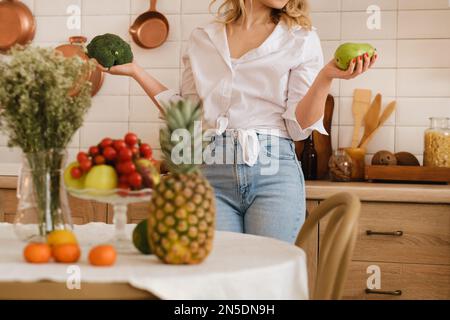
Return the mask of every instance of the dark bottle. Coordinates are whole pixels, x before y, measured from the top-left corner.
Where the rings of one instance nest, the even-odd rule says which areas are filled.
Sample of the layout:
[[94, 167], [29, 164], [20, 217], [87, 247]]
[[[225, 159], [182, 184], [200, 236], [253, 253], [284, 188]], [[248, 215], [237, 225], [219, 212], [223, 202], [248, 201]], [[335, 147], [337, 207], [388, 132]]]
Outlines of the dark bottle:
[[317, 170], [318, 164], [317, 157], [317, 153], [314, 146], [313, 133], [307, 140], [306, 140], [304, 144], [304, 148], [300, 159], [303, 173], [306, 180], [317, 180]]

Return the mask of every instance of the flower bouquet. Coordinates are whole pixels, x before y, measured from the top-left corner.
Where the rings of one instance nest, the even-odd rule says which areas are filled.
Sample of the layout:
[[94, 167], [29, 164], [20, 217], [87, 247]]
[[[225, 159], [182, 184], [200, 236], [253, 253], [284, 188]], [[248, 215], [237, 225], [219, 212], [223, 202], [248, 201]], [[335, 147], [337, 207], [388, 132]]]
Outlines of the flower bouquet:
[[87, 79], [95, 67], [95, 63], [82, 61], [79, 57], [66, 58], [52, 48], [26, 47], [13, 47], [6, 59], [0, 60], [0, 128], [8, 137], [8, 147], [19, 147], [23, 153], [23, 162], [18, 184], [19, 203], [15, 223], [17, 236], [25, 241], [37, 236], [43, 237], [53, 230], [71, 228], [71, 220], [66, 196], [61, 180], [61, 171], [64, 165], [66, 149], [76, 131], [82, 126], [84, 117], [91, 104], [91, 84]]

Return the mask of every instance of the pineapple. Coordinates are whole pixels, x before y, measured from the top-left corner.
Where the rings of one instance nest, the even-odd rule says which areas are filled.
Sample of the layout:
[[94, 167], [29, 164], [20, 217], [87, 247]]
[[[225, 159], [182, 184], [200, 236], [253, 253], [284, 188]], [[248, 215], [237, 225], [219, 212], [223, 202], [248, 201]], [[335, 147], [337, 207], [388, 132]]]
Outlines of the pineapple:
[[[169, 175], [163, 176], [159, 184], [154, 190], [151, 205], [151, 210], [148, 227], [150, 244], [153, 252], [166, 264], [199, 264], [208, 256], [212, 249], [215, 226], [215, 198], [214, 191], [193, 160], [184, 162], [178, 165], [173, 162], [172, 151], [178, 142], [171, 142], [172, 135], [176, 129], [186, 129], [190, 134], [190, 140], [188, 144], [193, 147], [186, 151], [190, 156], [194, 154], [194, 143], [202, 140], [202, 130], [195, 130], [195, 122], [200, 121], [201, 113], [201, 105], [195, 105], [188, 101], [182, 101], [165, 106], [163, 119], [166, 123], [166, 127], [160, 130], [160, 142], [165, 162], [169, 171]], [[202, 143], [198, 143], [195, 147], [202, 148]]]

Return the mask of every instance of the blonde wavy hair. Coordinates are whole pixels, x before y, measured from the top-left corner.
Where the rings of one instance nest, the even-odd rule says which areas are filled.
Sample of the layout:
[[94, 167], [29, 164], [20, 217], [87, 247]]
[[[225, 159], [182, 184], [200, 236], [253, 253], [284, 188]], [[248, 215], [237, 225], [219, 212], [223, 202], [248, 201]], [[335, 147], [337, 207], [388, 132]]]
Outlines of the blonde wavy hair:
[[[311, 30], [312, 24], [309, 13], [309, 6], [307, 0], [289, 0], [286, 6], [282, 9], [272, 9], [272, 19], [275, 24], [281, 21], [285, 22], [289, 27], [300, 26], [308, 30]], [[226, 24], [234, 22], [242, 17], [245, 19], [247, 15], [245, 4], [245, 0], [224, 0], [218, 11], [218, 17], [220, 21]], [[210, 4], [210, 11], [214, 4], [221, 0], [213, 0]]]

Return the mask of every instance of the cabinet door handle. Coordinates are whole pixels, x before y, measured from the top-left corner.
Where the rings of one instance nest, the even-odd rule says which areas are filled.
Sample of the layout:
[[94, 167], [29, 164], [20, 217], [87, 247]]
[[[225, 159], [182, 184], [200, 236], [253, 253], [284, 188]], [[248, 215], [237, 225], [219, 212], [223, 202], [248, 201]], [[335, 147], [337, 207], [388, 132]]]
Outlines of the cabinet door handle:
[[367, 230], [366, 233], [369, 236], [380, 235], [387, 236], [391, 236], [400, 237], [404, 235], [403, 231], [385, 232], [378, 232], [370, 230]]
[[380, 290], [366, 289], [365, 292], [367, 294], [374, 294], [387, 295], [398, 296], [402, 295], [402, 290], [386, 291]]

